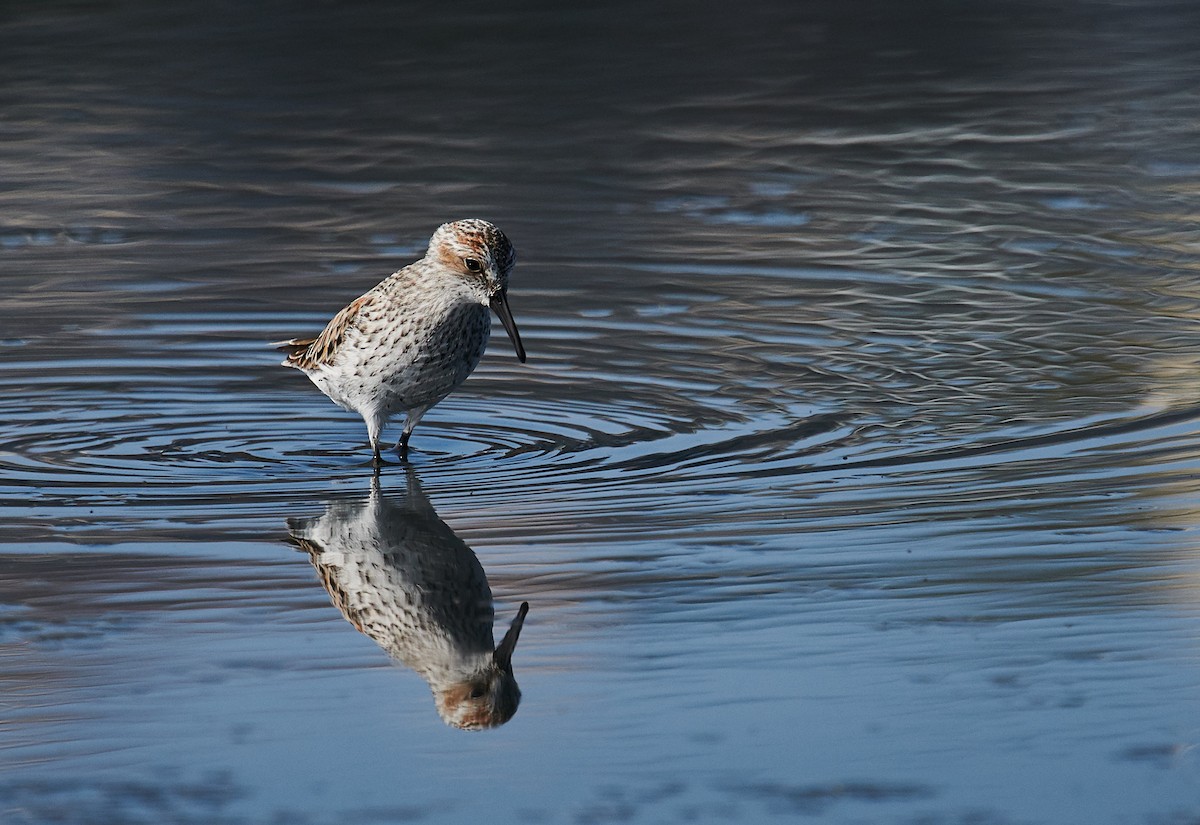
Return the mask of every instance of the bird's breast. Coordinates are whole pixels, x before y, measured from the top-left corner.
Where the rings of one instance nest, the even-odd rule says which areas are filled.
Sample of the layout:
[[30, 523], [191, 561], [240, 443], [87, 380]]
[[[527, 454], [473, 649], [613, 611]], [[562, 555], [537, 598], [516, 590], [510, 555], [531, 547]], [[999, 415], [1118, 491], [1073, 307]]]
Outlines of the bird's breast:
[[353, 362], [352, 369], [380, 387], [388, 397], [389, 406], [408, 408], [434, 402], [443, 397], [464, 381], [478, 363], [486, 347], [490, 333], [490, 320], [487, 307], [474, 303], [457, 302], [447, 305], [434, 304], [410, 307], [407, 312], [396, 311], [393, 318], [365, 319], [357, 327], [352, 346], [346, 349], [347, 360]]

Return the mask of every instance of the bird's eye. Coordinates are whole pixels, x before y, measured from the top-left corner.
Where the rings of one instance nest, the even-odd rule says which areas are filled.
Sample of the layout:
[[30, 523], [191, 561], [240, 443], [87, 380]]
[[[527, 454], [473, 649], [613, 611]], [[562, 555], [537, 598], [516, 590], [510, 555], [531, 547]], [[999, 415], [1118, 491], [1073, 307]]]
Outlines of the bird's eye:
[[478, 259], [469, 257], [464, 259], [464, 263], [467, 269], [472, 272], [478, 272], [482, 270], [482, 264]]
[[474, 685], [469, 695], [469, 698], [474, 699], [482, 698], [486, 693], [486, 687], [482, 685]]

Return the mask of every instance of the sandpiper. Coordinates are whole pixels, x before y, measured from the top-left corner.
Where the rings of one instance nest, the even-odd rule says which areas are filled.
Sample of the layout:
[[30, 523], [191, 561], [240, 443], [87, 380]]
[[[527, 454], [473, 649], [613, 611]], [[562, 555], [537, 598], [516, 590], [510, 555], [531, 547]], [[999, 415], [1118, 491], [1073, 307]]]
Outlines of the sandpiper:
[[402, 500], [381, 494], [378, 474], [372, 480], [370, 497], [365, 501], [331, 501], [322, 517], [288, 519], [291, 542], [306, 551], [334, 605], [355, 628], [374, 640], [390, 657], [416, 671], [430, 686], [439, 715], [451, 726], [474, 731], [506, 723], [517, 710], [522, 695], [513, 671], [513, 656], [529, 607], [522, 602], [509, 629], [497, 645], [492, 637], [495, 618], [492, 592], [478, 556], [438, 516], [409, 465], [407, 487]]
[[278, 342], [272, 345], [289, 354], [282, 364], [303, 371], [324, 394], [345, 409], [360, 413], [366, 424], [375, 466], [380, 466], [380, 432], [393, 413], [404, 412], [407, 418], [396, 449], [405, 457], [412, 430], [427, 411], [463, 383], [478, 364], [490, 337], [489, 307], [499, 317], [522, 363], [527, 358], [507, 300], [508, 279], [515, 264], [515, 252], [508, 238], [494, 224], [477, 218], [445, 223], [434, 232], [424, 257], [396, 272], [337, 313], [318, 337]]

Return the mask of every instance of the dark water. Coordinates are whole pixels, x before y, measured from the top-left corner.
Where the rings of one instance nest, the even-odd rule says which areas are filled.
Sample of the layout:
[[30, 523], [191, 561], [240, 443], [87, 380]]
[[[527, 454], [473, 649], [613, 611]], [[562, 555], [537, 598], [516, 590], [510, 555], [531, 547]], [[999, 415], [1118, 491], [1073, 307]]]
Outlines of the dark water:
[[[0, 5], [0, 822], [11, 823], [380, 823], [481, 820], [506, 822], [1197, 823], [1200, 804], [1200, 11], [1183, 2], [628, 4], [567, 11], [553, 5], [50, 3]], [[502, 225], [519, 250], [511, 298], [531, 360], [520, 366], [500, 337], [475, 375], [416, 429], [412, 481], [393, 464], [372, 499], [363, 423], [324, 399], [262, 343], [317, 330], [335, 309], [417, 255], [442, 220], [478, 215]], [[501, 729], [467, 734], [442, 723], [420, 668], [393, 664], [353, 606], [421, 583], [437, 610], [495, 599], [497, 640], [523, 600], [531, 607], [514, 660], [521, 707]], [[366, 571], [356, 584], [295, 546], [297, 526], [320, 524], [336, 564]], [[396, 558], [457, 558], [458, 584], [432, 586]]]

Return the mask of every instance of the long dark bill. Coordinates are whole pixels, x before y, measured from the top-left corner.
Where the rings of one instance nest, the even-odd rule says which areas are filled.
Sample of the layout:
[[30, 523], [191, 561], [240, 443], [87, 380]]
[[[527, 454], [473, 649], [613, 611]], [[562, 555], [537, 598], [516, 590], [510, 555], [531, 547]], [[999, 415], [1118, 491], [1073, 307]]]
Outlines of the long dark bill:
[[512, 672], [511, 660], [526, 616], [528, 612], [529, 606], [527, 602], [522, 602], [517, 615], [505, 636], [495, 650], [492, 658], [504, 671]]
[[519, 333], [508, 304], [506, 290], [501, 290], [494, 294], [490, 302], [490, 307], [500, 319], [508, 335], [514, 346], [519, 361], [523, 363], [526, 361], [526, 354]]

